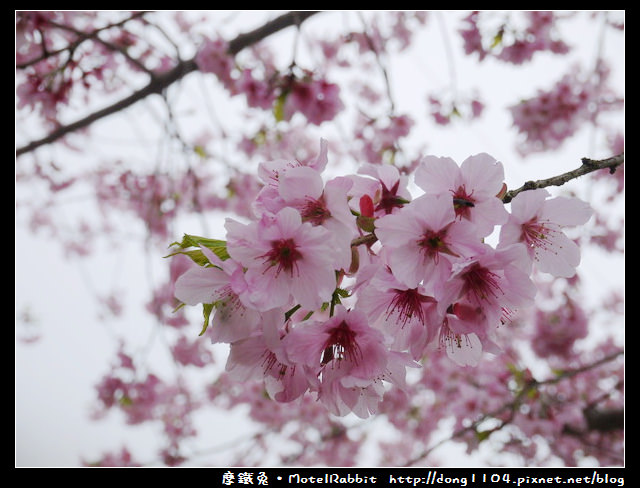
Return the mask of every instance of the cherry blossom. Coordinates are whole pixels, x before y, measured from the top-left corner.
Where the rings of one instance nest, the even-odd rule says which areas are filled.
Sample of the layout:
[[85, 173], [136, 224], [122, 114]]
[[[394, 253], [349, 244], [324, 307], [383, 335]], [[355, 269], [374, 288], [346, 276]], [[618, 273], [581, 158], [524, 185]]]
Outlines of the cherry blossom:
[[440, 311], [445, 312], [448, 307], [461, 299], [469, 302], [472, 306], [480, 308], [487, 317], [488, 323], [498, 325], [501, 321], [509, 319], [510, 314], [518, 309], [520, 305], [528, 306], [536, 295], [536, 289], [530, 277], [530, 271], [531, 267], [525, 246], [521, 244], [514, 244], [497, 250], [486, 245], [484, 251], [464, 260], [453, 263], [450, 276], [436, 297], [439, 304]]
[[576, 198], [558, 197], [549, 199], [550, 194], [545, 188], [519, 193], [511, 203], [511, 213], [507, 222], [501, 227], [499, 246], [508, 246], [517, 242], [525, 244], [529, 255], [539, 270], [560, 277], [572, 277], [580, 261], [580, 250], [576, 243], [567, 237], [563, 231], [563, 227], [570, 227], [584, 224], [589, 220], [593, 212], [588, 204]]
[[314, 79], [308, 80], [304, 79], [295, 81], [286, 96], [286, 100], [284, 106], [284, 118], [289, 119], [296, 113], [302, 113], [310, 123], [319, 125], [326, 121], [331, 120], [343, 109], [343, 104], [340, 98], [340, 88], [335, 84], [322, 79]]
[[[167, 280], [153, 289], [145, 308], [151, 314], [153, 333], [135, 356], [118, 348], [115, 362], [96, 385], [98, 419], [114, 412], [132, 426], [160, 426], [155, 459], [124, 448], [83, 464], [97, 466], [129, 466], [152, 462], [173, 466], [193, 462], [200, 406], [244, 413], [255, 427], [246, 451], [239, 447], [223, 464], [358, 465], [378, 446], [380, 465], [439, 465], [439, 445], [452, 440], [481, 455], [492, 438], [491, 464], [522, 461], [523, 465], [623, 465], [624, 349], [615, 337], [622, 300], [604, 290], [594, 302], [581, 299], [580, 247], [597, 242], [607, 253], [623, 250], [623, 219], [607, 215], [624, 186], [624, 138], [618, 128], [604, 125], [624, 108], [623, 97], [611, 88], [609, 41], [620, 36], [625, 22], [614, 12], [483, 11], [460, 15], [447, 33], [448, 13], [436, 12], [443, 34], [460, 34], [447, 54], [449, 78], [445, 90], [405, 93], [393, 71], [432, 15], [422, 12], [340, 12], [346, 31], [306, 29], [307, 11], [276, 14], [254, 30], [243, 18], [233, 38], [235, 17], [201, 12], [17, 12], [16, 16], [16, 48], [17, 184], [26, 188], [20, 206], [32, 212], [25, 220], [47, 245], [58, 239], [69, 257], [90, 257], [102, 233], [110, 237], [108, 252], [144, 234], [144, 258], [166, 254], [166, 243], [189, 216], [207, 232], [225, 233], [216, 240], [186, 236], [171, 255]], [[456, 118], [471, 120], [495, 109], [481, 93], [463, 91], [475, 78], [456, 79], [455, 46], [470, 58], [518, 65], [517, 77], [529, 62], [565, 59], [569, 71], [545, 89], [517, 94], [529, 85], [509, 84], [516, 97], [503, 104], [512, 119], [521, 156], [556, 149], [589, 124], [591, 151], [623, 160], [591, 174], [594, 203], [604, 188], [604, 201], [590, 206], [576, 198], [557, 197], [528, 183], [505, 205], [505, 172], [519, 161], [498, 161], [488, 153], [473, 154], [461, 163], [428, 153], [435, 132], [421, 130], [423, 121], [437, 131], [466, 128], [449, 124]], [[141, 156], [133, 171], [122, 143], [87, 152], [92, 122], [154, 97], [160, 140], [151, 125], [140, 127]], [[571, 18], [598, 22], [586, 63], [570, 64], [568, 55], [580, 51], [559, 28]], [[70, 221], [72, 203], [81, 193], [88, 183], [101, 215]], [[150, 360], [159, 337], [171, 363], [168, 374]], [[128, 302], [106, 301], [114, 313], [97, 316], [104, 322], [126, 317]], [[295, 46], [272, 44], [271, 35], [290, 27]], [[355, 416], [391, 432], [381, 442]], [[76, 155], [82, 156], [83, 169], [68, 175]], [[594, 216], [589, 236], [570, 228], [584, 225]], [[121, 226], [121, 210], [140, 228]], [[101, 145], [111, 133], [96, 131], [93, 141]], [[123, 296], [95, 288], [95, 298]], [[598, 342], [584, 340], [594, 331], [606, 338]], [[217, 452], [205, 461], [220, 465]], [[230, 218], [218, 226], [219, 211]], [[582, 170], [603, 161], [583, 162]], [[405, 113], [406, 99], [416, 101]]]
[[467, 221], [462, 221], [457, 219], [451, 198], [447, 196], [424, 195], [415, 199], [397, 213], [381, 217], [376, 221], [376, 235], [388, 251], [388, 260], [393, 273], [398, 279], [409, 287], [414, 288], [421, 283], [429, 290], [438, 288], [448, 277], [451, 272], [452, 263], [457, 259], [473, 253], [480, 247], [480, 240], [475, 227]]
[[392, 340], [390, 348], [397, 351], [409, 351], [414, 359], [419, 360], [423, 355], [428, 344], [436, 337], [438, 329], [443, 319], [437, 312], [437, 305], [435, 299], [427, 294], [424, 287], [409, 288], [398, 280], [387, 267], [372, 265], [375, 270], [374, 276], [367, 280], [358, 295], [358, 307], [366, 313], [372, 324], [381, 328]]
[[252, 308], [246, 306], [243, 302], [241, 296], [247, 290], [243, 280], [243, 272], [240, 264], [230, 259], [223, 261], [218, 256], [205, 246], [200, 247], [211, 266], [193, 266], [178, 277], [175, 283], [175, 296], [182, 302], [189, 305], [204, 304], [212, 304], [215, 311], [208, 334], [213, 342], [232, 342], [248, 336], [256, 329], [260, 321], [260, 314]]
[[588, 317], [582, 308], [569, 297], [565, 297], [565, 302], [553, 310], [547, 310], [537, 309], [535, 313], [535, 330], [532, 341], [532, 347], [537, 356], [546, 358], [553, 355], [560, 356], [570, 356], [574, 351], [575, 342], [587, 336], [588, 328]]
[[282, 338], [286, 335], [286, 330], [278, 322], [284, 315], [281, 310], [275, 309], [264, 314], [262, 330], [249, 337], [231, 343], [226, 369], [235, 381], [244, 382], [251, 380], [256, 380], [264, 383], [267, 394], [276, 401], [286, 403], [297, 399], [309, 389], [310, 383], [303, 367], [288, 362], [284, 349]]
[[481, 237], [485, 237], [492, 233], [496, 225], [506, 222], [508, 215], [501, 200], [497, 197], [503, 189], [504, 179], [504, 172], [502, 164], [486, 153], [481, 153], [467, 158], [459, 166], [452, 158], [428, 156], [424, 157], [415, 172], [415, 182], [427, 194], [436, 194], [449, 193], [453, 199], [453, 204], [457, 218], [469, 220], [474, 223]]
[[245, 296], [259, 311], [299, 303], [307, 308], [314, 309], [318, 308], [331, 297], [336, 285], [336, 279], [332, 263], [334, 259], [330, 232], [323, 227], [304, 222], [298, 211], [290, 207], [285, 207], [273, 217], [263, 216], [259, 221], [243, 224], [233, 219], [228, 218], [225, 225], [228, 239], [227, 249], [231, 257], [247, 268], [244, 276], [248, 286]]
[[[330, 319], [320, 323], [301, 323], [289, 333], [285, 339], [285, 347], [287, 356], [291, 361], [303, 364], [319, 377], [318, 398], [333, 414], [344, 415], [352, 411], [363, 418], [373, 413], [384, 392], [383, 379], [401, 385], [404, 381], [404, 365], [392, 356], [385, 344], [386, 340], [382, 332], [370, 326], [365, 315], [357, 310], [349, 310], [339, 305]], [[400, 369], [393, 364], [400, 364]]]

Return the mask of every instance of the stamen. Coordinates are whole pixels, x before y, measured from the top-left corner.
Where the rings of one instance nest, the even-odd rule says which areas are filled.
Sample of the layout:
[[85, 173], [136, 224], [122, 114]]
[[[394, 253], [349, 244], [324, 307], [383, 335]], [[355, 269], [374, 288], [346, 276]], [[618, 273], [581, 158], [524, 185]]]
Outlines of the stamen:
[[362, 353], [358, 344], [355, 339], [358, 334], [350, 329], [347, 322], [343, 321], [336, 327], [331, 329], [329, 338], [325, 344], [323, 355], [321, 363], [323, 366], [334, 360], [338, 360], [338, 365], [341, 360], [345, 359], [354, 363], [358, 363], [362, 358]]
[[473, 192], [467, 193], [465, 185], [461, 185], [453, 194], [453, 200], [455, 212], [457, 217], [461, 217], [470, 218], [470, 209], [475, 206], [475, 200], [476, 199], [472, 198]]
[[424, 310], [421, 304], [427, 301], [427, 297], [420, 294], [416, 289], [400, 290], [396, 289], [392, 300], [387, 309], [387, 318], [391, 317], [391, 314], [396, 313], [399, 318], [402, 328], [416, 315], [419, 321], [423, 324], [425, 324], [426, 319]]
[[302, 222], [309, 222], [315, 225], [320, 225], [332, 215], [327, 208], [323, 198], [318, 199], [308, 198], [303, 206], [301, 211]]
[[440, 253], [447, 254], [458, 257], [458, 254], [449, 249], [448, 244], [445, 239], [446, 239], [449, 225], [438, 231], [427, 229], [417, 243], [427, 257], [438, 263]]
[[277, 266], [276, 275], [277, 277], [282, 270], [289, 272], [293, 277], [294, 269], [297, 271], [297, 261], [301, 259], [302, 255], [297, 249], [297, 247], [293, 239], [289, 238], [271, 242], [272, 248], [270, 251], [260, 257], [266, 258], [264, 262], [267, 266], [265, 273], [269, 267]]
[[496, 299], [504, 295], [499, 283], [499, 276], [495, 273], [475, 262], [462, 276], [464, 281], [463, 292], [467, 294], [471, 294], [477, 301], [486, 300], [490, 297]]
[[552, 244], [550, 237], [558, 233], [559, 231], [533, 218], [529, 222], [522, 224], [521, 239], [527, 246], [535, 250], [535, 259], [538, 260], [537, 251], [540, 250], [557, 254], [557, 252]]

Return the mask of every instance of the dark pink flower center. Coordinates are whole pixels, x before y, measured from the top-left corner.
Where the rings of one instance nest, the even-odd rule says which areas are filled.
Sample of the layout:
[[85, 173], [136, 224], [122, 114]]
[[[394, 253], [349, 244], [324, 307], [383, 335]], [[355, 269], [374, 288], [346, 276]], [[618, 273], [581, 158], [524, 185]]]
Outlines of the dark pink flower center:
[[465, 187], [465, 185], [461, 185], [453, 194], [453, 199], [455, 212], [457, 217], [464, 217], [468, 219], [470, 218], [470, 209], [475, 206], [475, 200], [472, 196], [473, 192], [468, 193]]
[[396, 289], [392, 300], [387, 309], [387, 318], [393, 313], [396, 313], [403, 328], [414, 316], [423, 324], [425, 324], [426, 319], [423, 304], [432, 298], [420, 294], [417, 289], [412, 289], [402, 290]]
[[418, 245], [427, 256], [437, 262], [440, 253], [448, 254], [454, 256], [459, 256], [451, 250], [448, 246], [446, 239], [449, 226], [448, 226], [438, 231], [434, 231], [429, 229], [425, 230], [422, 236], [418, 241]]
[[297, 269], [297, 262], [302, 258], [302, 254], [297, 249], [295, 242], [292, 238], [282, 239], [271, 242], [272, 249], [261, 257], [266, 258], [265, 263], [270, 267], [277, 266], [276, 275], [278, 275], [283, 270], [293, 275], [294, 269]]
[[477, 302], [492, 298], [497, 299], [504, 294], [500, 287], [500, 277], [495, 273], [475, 262], [462, 276], [464, 282], [463, 293], [471, 295]]
[[376, 211], [383, 210], [386, 215], [392, 213], [393, 209], [401, 207], [406, 203], [406, 200], [398, 196], [397, 194], [399, 187], [400, 182], [398, 179], [394, 184], [391, 189], [388, 189], [385, 184], [386, 183], [381, 182], [382, 190], [381, 196], [379, 201], [376, 207]]
[[362, 357], [362, 353], [356, 339], [357, 333], [352, 330], [344, 320], [338, 325], [330, 330], [329, 338], [325, 344], [321, 365], [325, 365], [334, 360], [341, 360], [345, 359], [353, 363], [357, 363]]
[[300, 212], [303, 222], [309, 222], [314, 225], [320, 225], [332, 215], [327, 208], [322, 196], [319, 200], [308, 198]]

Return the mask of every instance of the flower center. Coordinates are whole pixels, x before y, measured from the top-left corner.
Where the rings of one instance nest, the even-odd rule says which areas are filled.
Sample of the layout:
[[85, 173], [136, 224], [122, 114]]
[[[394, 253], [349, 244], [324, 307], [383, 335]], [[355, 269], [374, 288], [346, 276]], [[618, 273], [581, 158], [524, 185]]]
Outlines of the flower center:
[[522, 225], [521, 239], [528, 247], [532, 248], [541, 249], [547, 251], [551, 250], [553, 246], [549, 240], [551, 235], [557, 232], [557, 231], [534, 219], [531, 219], [530, 221]]
[[362, 353], [358, 344], [355, 340], [357, 333], [350, 329], [347, 323], [343, 320], [338, 326], [331, 329], [329, 338], [326, 342], [321, 363], [323, 366], [334, 360], [340, 361], [344, 359], [356, 364], [362, 357]]
[[396, 313], [402, 328], [415, 316], [424, 325], [426, 320], [424, 308], [423, 310], [422, 304], [430, 300], [430, 297], [422, 295], [415, 289], [400, 290], [396, 289], [393, 299], [387, 308], [387, 318], [390, 318], [391, 314]]
[[327, 208], [322, 196], [319, 200], [308, 198], [300, 211], [303, 222], [309, 222], [314, 225], [320, 225], [332, 215]]
[[407, 201], [396, 194], [399, 188], [400, 181], [398, 179], [394, 184], [391, 189], [388, 189], [385, 184], [381, 181], [382, 191], [381, 196], [379, 201], [376, 207], [376, 211], [383, 210], [386, 215], [392, 213], [393, 209], [397, 207], [402, 207]]
[[472, 198], [473, 190], [471, 193], [467, 193], [465, 186], [461, 185], [453, 194], [453, 200], [455, 212], [457, 217], [464, 217], [468, 219], [470, 218], [470, 209], [475, 206], [475, 199]]
[[446, 238], [449, 226], [445, 227], [437, 232], [429, 229], [425, 230], [422, 236], [418, 241], [418, 245], [427, 256], [437, 262], [440, 253], [447, 254], [458, 257], [458, 255], [449, 248], [445, 238]]
[[289, 272], [292, 276], [295, 268], [297, 270], [297, 261], [302, 258], [302, 254], [297, 250], [297, 246], [292, 238], [285, 239], [280, 239], [271, 242], [272, 249], [261, 257], [266, 258], [265, 263], [270, 267], [277, 266], [276, 277], [282, 270]]
[[462, 276], [464, 281], [463, 292], [474, 297], [476, 301], [486, 300], [492, 297], [496, 299], [504, 294], [500, 287], [499, 279], [499, 275], [482, 266], [475, 262]]

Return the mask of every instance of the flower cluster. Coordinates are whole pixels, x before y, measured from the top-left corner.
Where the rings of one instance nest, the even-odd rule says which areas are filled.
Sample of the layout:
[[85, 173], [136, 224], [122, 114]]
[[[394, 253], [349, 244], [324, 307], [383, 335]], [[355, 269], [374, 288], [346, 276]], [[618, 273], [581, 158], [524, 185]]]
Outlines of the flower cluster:
[[[37, 112], [50, 129], [56, 128], [61, 124], [60, 111], [69, 105], [77, 96], [84, 104], [121, 89], [128, 74], [141, 72], [154, 73], [164, 72], [175, 65], [175, 61], [156, 47], [134, 33], [136, 26], [145, 25], [142, 12], [113, 11], [104, 16], [92, 11], [16, 11], [16, 86], [17, 108]], [[140, 53], [134, 58], [130, 53]]]
[[266, 64], [260, 73], [253, 69], [240, 67], [229, 53], [227, 43], [220, 39], [205, 39], [195, 57], [196, 63], [201, 72], [215, 74], [231, 95], [243, 94], [249, 107], [265, 109], [273, 108], [277, 120], [289, 120], [296, 113], [303, 114], [308, 122], [317, 125], [332, 119], [344, 108], [340, 96], [340, 87], [307, 70], [295, 70], [291, 67], [287, 73], [281, 74], [272, 64]]
[[605, 63], [599, 63], [595, 75], [586, 74], [576, 68], [564, 76], [549, 90], [539, 90], [535, 96], [523, 100], [509, 108], [514, 126], [523, 137], [518, 148], [523, 155], [541, 151], [557, 149], [570, 137], [580, 130], [586, 122], [595, 122], [598, 113], [622, 107], [622, 102], [608, 86], [609, 71]]
[[[182, 274], [175, 282], [175, 296], [184, 304], [205, 306], [205, 332], [213, 342], [231, 344], [226, 371], [239, 381], [261, 379], [269, 396], [279, 402], [291, 402], [311, 391], [335, 415], [354, 413], [363, 418], [375, 413], [389, 385], [404, 387], [407, 368], [418, 367], [424, 357], [442, 350], [459, 366], [477, 365], [484, 351], [499, 353], [500, 348], [494, 332], [518, 310], [531, 305], [537, 292], [530, 275], [534, 269], [560, 276], [572, 276], [579, 261], [579, 250], [563, 233], [563, 227], [586, 223], [592, 210], [579, 200], [560, 197], [549, 199], [546, 190], [527, 191], [514, 198], [510, 213], [500, 199], [505, 191], [503, 165], [487, 154], [472, 155], [459, 165], [451, 158], [428, 156], [422, 159], [414, 174], [415, 185], [423, 191], [415, 198], [409, 190], [409, 178], [390, 165], [365, 165], [355, 174], [324, 179], [327, 156], [327, 141], [322, 141], [319, 156], [305, 164], [284, 160], [261, 163], [258, 173], [263, 185], [253, 204], [254, 217], [245, 223], [227, 217], [225, 242], [186, 235], [174, 254], [186, 254], [197, 264]], [[500, 228], [499, 241], [494, 247], [485, 241]]]
[[[570, 50], [569, 46], [556, 36], [556, 23], [560, 16], [554, 12], [544, 11], [529, 11], [520, 13], [524, 18], [525, 28], [509, 28], [510, 22], [506, 19], [501, 21], [498, 27], [492, 28], [482, 25], [489, 20], [484, 17], [496, 14], [492, 12], [484, 12], [472, 11], [464, 20], [464, 26], [460, 31], [464, 44], [466, 54], [477, 54], [480, 61], [488, 57], [518, 65], [530, 61], [536, 53], [545, 51], [557, 54], [565, 54]], [[513, 11], [508, 14], [513, 16]]]

